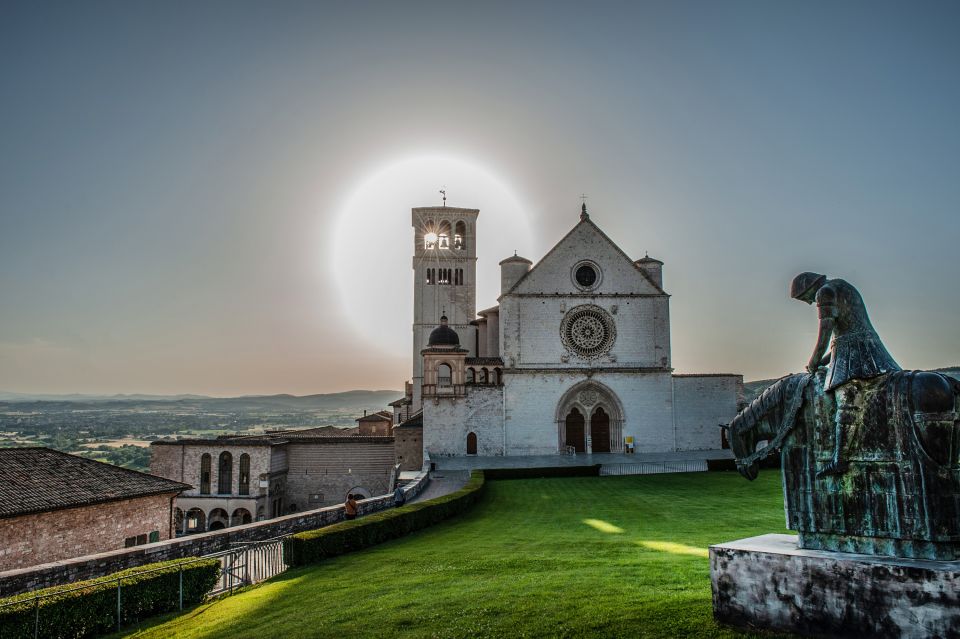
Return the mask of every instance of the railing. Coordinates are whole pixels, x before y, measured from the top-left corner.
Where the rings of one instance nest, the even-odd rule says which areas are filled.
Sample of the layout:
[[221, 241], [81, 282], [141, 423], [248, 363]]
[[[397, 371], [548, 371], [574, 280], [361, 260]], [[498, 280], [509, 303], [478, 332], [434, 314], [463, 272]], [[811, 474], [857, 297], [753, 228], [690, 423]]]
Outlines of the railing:
[[454, 384], [447, 386], [442, 386], [435, 384], [424, 384], [422, 387], [422, 392], [425, 397], [442, 396], [448, 396], [452, 395], [459, 396], [465, 395], [466, 392], [464, 384]]
[[[232, 594], [236, 588], [261, 582], [282, 573], [288, 568], [283, 559], [282, 547], [283, 537], [258, 542], [238, 543], [235, 548], [198, 557], [181, 563], [178, 598], [178, 609], [183, 611], [183, 568], [195, 562], [212, 558], [220, 560], [221, 568], [218, 582], [207, 596], [214, 597], [223, 594]], [[168, 570], [167, 567], [142, 570], [116, 578], [116, 630], [120, 632], [124, 606], [123, 589], [123, 582], [150, 573]], [[60, 597], [67, 593], [88, 588], [88, 584], [60, 590], [54, 593], [33, 596], [34, 620], [34, 628], [33, 635], [35, 639], [40, 638], [41, 600], [53, 597]], [[0, 604], [0, 609], [30, 601], [30, 597], [17, 597], [15, 601]]]
[[676, 461], [653, 462], [621, 463], [602, 464], [599, 475], [606, 476], [639, 475], [669, 473], [702, 472], [708, 471], [707, 460], [678, 460]]
[[219, 558], [221, 563], [221, 571], [218, 583], [211, 592], [210, 597], [225, 593], [231, 593], [237, 587], [254, 584], [276, 576], [288, 568], [283, 561], [282, 544], [285, 536], [269, 540], [254, 542], [235, 542], [230, 550], [204, 556], [204, 558]]

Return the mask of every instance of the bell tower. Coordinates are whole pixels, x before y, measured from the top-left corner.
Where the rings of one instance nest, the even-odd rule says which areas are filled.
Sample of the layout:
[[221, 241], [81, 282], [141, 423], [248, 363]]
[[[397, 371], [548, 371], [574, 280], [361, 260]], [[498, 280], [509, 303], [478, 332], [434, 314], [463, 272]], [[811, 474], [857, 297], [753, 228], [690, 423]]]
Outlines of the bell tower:
[[450, 328], [457, 332], [461, 344], [466, 347], [470, 356], [475, 356], [475, 346], [470, 324], [476, 317], [476, 222], [480, 210], [442, 206], [412, 208], [412, 225], [414, 229], [414, 248], [412, 264], [414, 275], [414, 307], [412, 351], [413, 358], [413, 410], [420, 410], [422, 394], [423, 374], [422, 350], [426, 347], [430, 334], [440, 323], [441, 318], [445, 313]]

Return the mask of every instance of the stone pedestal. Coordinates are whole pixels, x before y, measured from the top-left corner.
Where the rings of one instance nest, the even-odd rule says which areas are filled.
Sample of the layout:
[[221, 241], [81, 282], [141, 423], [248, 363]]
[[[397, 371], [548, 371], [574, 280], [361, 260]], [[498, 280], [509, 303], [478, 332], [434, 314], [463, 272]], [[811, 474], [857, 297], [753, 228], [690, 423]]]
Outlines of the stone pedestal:
[[960, 638], [960, 561], [932, 561], [893, 558], [838, 552], [798, 549], [796, 535], [769, 534], [711, 546], [710, 559], [714, 615], [718, 622], [746, 628], [777, 630], [817, 636], [888, 638]]

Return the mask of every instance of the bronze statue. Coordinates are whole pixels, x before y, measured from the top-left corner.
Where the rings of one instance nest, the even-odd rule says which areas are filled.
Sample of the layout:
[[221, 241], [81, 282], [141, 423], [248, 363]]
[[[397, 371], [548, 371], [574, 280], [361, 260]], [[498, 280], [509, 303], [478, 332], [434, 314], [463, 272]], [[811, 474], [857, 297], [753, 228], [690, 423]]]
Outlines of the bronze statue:
[[[818, 472], [822, 475], [842, 473], [847, 469], [842, 454], [845, 441], [845, 429], [856, 422], [856, 398], [859, 392], [858, 381], [872, 378], [901, 369], [887, 351], [869, 320], [865, 305], [857, 289], [842, 279], [830, 280], [822, 274], [806, 272], [795, 277], [791, 285], [791, 297], [810, 304], [816, 301], [819, 317], [819, 331], [816, 345], [807, 367], [808, 372], [815, 373], [820, 366], [829, 365], [824, 391], [833, 392], [836, 404], [834, 453], [830, 461]], [[829, 343], [830, 354], [823, 357]]]
[[[902, 371], [882, 344], [870, 322], [860, 294], [849, 283], [806, 272], [793, 280], [791, 297], [818, 304], [821, 330], [807, 372], [788, 376], [774, 383], [734, 418], [727, 430], [740, 473], [749, 479], [756, 478], [761, 460], [780, 451], [788, 527], [799, 532], [799, 546], [805, 548], [929, 559], [960, 560], [960, 382], [937, 372]], [[823, 358], [829, 340], [829, 361]]]

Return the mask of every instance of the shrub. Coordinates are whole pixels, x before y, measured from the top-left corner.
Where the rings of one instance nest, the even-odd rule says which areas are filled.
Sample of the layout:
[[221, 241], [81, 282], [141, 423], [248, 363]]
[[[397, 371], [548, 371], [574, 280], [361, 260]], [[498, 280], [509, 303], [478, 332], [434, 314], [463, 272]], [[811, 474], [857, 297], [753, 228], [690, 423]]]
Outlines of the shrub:
[[484, 485], [484, 472], [474, 470], [466, 485], [458, 491], [438, 498], [364, 516], [358, 519], [338, 523], [322, 528], [295, 534], [283, 540], [284, 561], [291, 567], [302, 566], [371, 546], [406, 535], [467, 511], [482, 497]]
[[490, 480], [521, 479], [567, 477], [600, 476], [601, 464], [589, 466], [544, 467], [540, 468], [511, 468], [489, 469], [484, 470], [486, 478]]
[[[74, 638], [91, 637], [115, 631], [117, 626], [117, 580], [120, 579], [121, 624], [131, 623], [159, 613], [176, 610], [179, 605], [180, 571], [183, 577], [183, 602], [185, 606], [202, 602], [208, 592], [213, 589], [219, 577], [220, 561], [215, 559], [179, 559], [140, 566], [96, 579], [43, 589], [0, 600], [0, 636], [5, 639], [42, 637], [49, 638]], [[35, 623], [38, 618], [39, 626], [35, 636]], [[37, 595], [42, 597], [37, 604]], [[152, 572], [142, 574], [146, 569]]]

